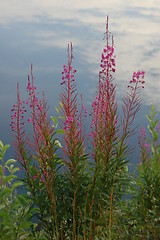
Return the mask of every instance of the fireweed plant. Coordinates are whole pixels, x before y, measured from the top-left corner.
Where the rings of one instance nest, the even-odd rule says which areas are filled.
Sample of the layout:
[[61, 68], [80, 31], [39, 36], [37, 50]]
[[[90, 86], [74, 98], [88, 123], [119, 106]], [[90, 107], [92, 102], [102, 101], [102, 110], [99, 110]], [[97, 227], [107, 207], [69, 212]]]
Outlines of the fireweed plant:
[[[13, 112], [11, 125], [12, 129], [15, 134], [15, 142], [14, 142], [16, 153], [16, 157], [19, 162], [25, 171], [26, 177], [26, 182], [29, 189], [28, 189], [31, 193], [36, 205], [38, 206], [39, 214], [38, 216], [43, 223], [48, 236], [53, 237], [58, 230], [57, 207], [56, 209], [55, 190], [56, 192], [55, 186], [59, 187], [56, 181], [57, 181], [58, 170], [57, 172], [59, 162], [60, 160], [56, 154], [57, 145], [57, 141], [55, 138], [53, 141], [54, 131], [54, 127], [51, 123], [51, 121], [47, 119], [47, 111], [48, 111], [44, 95], [44, 92], [42, 100], [37, 99], [39, 94], [36, 91], [37, 87], [34, 84], [33, 74], [31, 65], [31, 81], [28, 75], [28, 80], [27, 91], [29, 96], [27, 100], [21, 101], [20, 96], [19, 88], [19, 84], [17, 84], [17, 104], [13, 105], [12, 112]], [[29, 137], [26, 132], [25, 126], [24, 115], [27, 111], [27, 105], [29, 109], [29, 113], [27, 118], [27, 122], [32, 125], [32, 132]]]
[[[17, 84], [17, 103], [13, 105], [11, 127], [15, 137], [14, 146], [15, 146], [16, 158], [25, 172], [24, 182], [26, 183], [28, 191], [37, 208], [37, 215], [40, 227], [44, 232], [45, 239], [118, 239], [119, 230], [116, 215], [118, 206], [126, 192], [126, 189], [129, 183], [129, 177], [127, 169], [127, 154], [129, 150], [128, 138], [134, 134], [135, 130], [132, 126], [136, 115], [140, 109], [141, 103], [141, 91], [144, 87], [144, 71], [134, 72], [132, 78], [129, 83], [127, 94], [123, 98], [122, 110], [123, 115], [119, 116], [116, 98], [116, 86], [114, 82], [114, 74], [116, 69], [113, 37], [108, 30], [108, 17], [107, 20], [105, 36], [106, 44], [102, 52], [101, 59], [98, 84], [90, 115], [91, 121], [91, 126], [89, 136], [85, 134], [85, 120], [87, 116], [87, 110], [83, 103], [83, 98], [78, 104], [78, 94], [76, 90], [75, 70], [72, 65], [73, 59], [73, 51], [72, 44], [68, 46], [68, 63], [63, 66], [59, 109], [57, 107], [58, 118], [52, 117], [48, 119], [48, 109], [44, 94], [44, 92], [41, 101], [34, 82], [33, 70], [31, 65], [31, 76], [28, 76], [28, 83], [27, 87], [28, 99], [25, 100], [20, 98], [19, 84]], [[62, 139], [61, 143], [57, 140], [60, 132], [62, 135]], [[29, 124], [30, 132], [27, 131], [27, 124]], [[61, 147], [61, 154], [57, 151]], [[57, 129], [59, 120], [60, 129]], [[91, 149], [87, 148], [89, 142]]]
[[124, 201], [120, 208], [118, 207], [119, 212], [116, 217], [117, 223], [119, 235], [123, 239], [153, 239], [157, 240], [160, 239], [160, 180], [160, 140], [159, 135], [160, 123], [160, 119], [156, 117], [157, 113], [155, 110], [154, 104], [152, 107], [148, 115], [146, 116], [149, 122], [148, 128], [150, 133], [149, 138], [145, 128], [141, 129], [139, 137], [139, 141], [140, 153], [139, 162], [137, 166], [137, 171], [136, 175], [132, 180], [132, 198], [129, 202]]
[[139, 190], [136, 194], [135, 198], [138, 203], [137, 211], [140, 217], [136, 219], [141, 222], [144, 227], [144, 231], [139, 232], [145, 240], [149, 235], [153, 239], [159, 239], [160, 235], [160, 176], [160, 140], [159, 135], [160, 123], [160, 119], [156, 118], [157, 113], [153, 104], [152, 107], [148, 115], [146, 116], [149, 122], [148, 128], [150, 133], [150, 138], [146, 138], [146, 130], [143, 128], [140, 133], [139, 139], [140, 151], [140, 161], [138, 166], [139, 176], [137, 180], [137, 185], [139, 186]]
[[[92, 116], [91, 131], [90, 135], [93, 147], [92, 158], [94, 162], [94, 175], [92, 187], [92, 194], [90, 208], [91, 209], [90, 213], [91, 220], [94, 213], [94, 219], [90, 223], [91, 238], [95, 228], [97, 229], [97, 224], [100, 228], [99, 232], [103, 227], [103, 219], [105, 219], [106, 225], [106, 235], [99, 235], [111, 239], [112, 233], [112, 226], [113, 210], [116, 203], [120, 200], [126, 185], [126, 170], [127, 165], [126, 156], [129, 146], [125, 140], [130, 136], [134, 134], [134, 127], [132, 130], [132, 124], [136, 114], [139, 110], [141, 105], [140, 91], [139, 90], [144, 87], [144, 72], [142, 71], [134, 72], [133, 76], [129, 83], [127, 95], [123, 99], [123, 106], [122, 104], [123, 116], [118, 124], [118, 120], [119, 116], [117, 110], [117, 103], [115, 99], [115, 90], [116, 86], [114, 83], [115, 62], [114, 45], [113, 37], [109, 35], [108, 26], [108, 20], [107, 18], [106, 33], [106, 45], [102, 52], [99, 76], [99, 83], [95, 100], [92, 104]], [[122, 125], [122, 130], [120, 132], [120, 124]], [[98, 206], [98, 209], [94, 209]]]

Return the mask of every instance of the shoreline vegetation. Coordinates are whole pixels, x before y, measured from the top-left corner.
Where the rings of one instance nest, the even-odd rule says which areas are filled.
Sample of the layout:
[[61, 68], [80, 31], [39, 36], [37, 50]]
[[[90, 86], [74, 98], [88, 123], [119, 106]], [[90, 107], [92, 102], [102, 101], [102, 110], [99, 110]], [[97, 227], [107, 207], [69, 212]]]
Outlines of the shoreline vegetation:
[[[138, 138], [140, 154], [135, 174], [128, 171], [128, 154], [133, 151], [127, 140], [136, 132], [135, 117], [140, 110], [142, 102], [141, 95], [145, 86], [144, 71], [135, 71], [127, 87], [126, 95], [122, 99], [122, 115], [119, 114], [116, 96], [116, 86], [114, 82], [114, 74], [116, 70], [114, 39], [109, 29], [107, 16], [105, 35], [105, 45], [102, 51], [98, 83], [95, 96], [89, 113], [83, 102], [82, 95], [78, 95], [76, 85], [76, 70], [73, 66], [73, 48], [72, 43], [67, 46], [68, 62], [63, 65], [61, 85], [61, 92], [59, 96], [59, 105], [56, 109], [58, 117], [48, 116], [48, 108], [44, 93], [41, 98], [34, 81], [33, 68], [31, 64], [31, 72], [28, 76], [27, 92], [29, 97], [23, 100], [20, 95], [19, 84], [17, 82], [17, 101], [11, 110], [11, 127], [14, 137], [15, 159], [4, 160], [4, 156], [10, 145], [4, 145], [0, 140], [0, 240], [20, 240], [24, 239], [29, 240], [89, 240], [144, 239], [160, 239], [160, 149], [159, 138], [160, 120], [156, 118], [156, 111], [153, 104], [147, 116], [149, 122], [148, 129], [150, 133], [150, 139], [146, 138], [146, 130], [142, 128]], [[90, 120], [90, 132], [87, 136], [85, 122]], [[25, 176], [18, 180], [17, 171], [23, 171]], [[25, 189], [26, 193], [18, 194], [18, 189]]]

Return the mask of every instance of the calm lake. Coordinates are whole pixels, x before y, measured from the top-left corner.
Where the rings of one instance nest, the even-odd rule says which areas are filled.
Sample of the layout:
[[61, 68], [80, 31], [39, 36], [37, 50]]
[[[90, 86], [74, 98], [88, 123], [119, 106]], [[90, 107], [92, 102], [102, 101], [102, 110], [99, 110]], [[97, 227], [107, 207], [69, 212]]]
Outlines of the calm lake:
[[[85, 105], [89, 110], [95, 93], [95, 89], [98, 82], [98, 75], [102, 50], [105, 45], [104, 36], [107, 14], [109, 17], [109, 29], [112, 33], [114, 37], [116, 58], [116, 65], [115, 82], [117, 85], [117, 97], [119, 108], [121, 114], [121, 100], [127, 90], [127, 86], [131, 78], [134, 71], [143, 70], [146, 72], [145, 78], [146, 82], [145, 88], [142, 94], [143, 100], [143, 104], [141, 110], [137, 116], [136, 121], [139, 125], [136, 135], [131, 140], [131, 144], [136, 146], [134, 155], [130, 156], [131, 163], [138, 163], [138, 133], [143, 126], [147, 126], [146, 116], [144, 115], [148, 113], [152, 102], [160, 112], [159, 96], [160, 88], [160, 7], [159, 0], [136, 0], [132, 1], [126, 0], [83, 0], [79, 1], [75, 0], [29, 0], [25, 1], [17, 0], [1, 0], [0, 3], [0, 107], [0, 139], [6, 144], [12, 144], [12, 134], [10, 126], [12, 105], [16, 102], [16, 85], [18, 81], [20, 85], [21, 96], [25, 96], [27, 84], [27, 77], [30, 72], [30, 66], [33, 64], [34, 79], [40, 93], [44, 90], [46, 98], [48, 102], [50, 115], [56, 115], [55, 106], [58, 105], [59, 95], [61, 88], [61, 72], [64, 63], [67, 63], [67, 45], [72, 41], [74, 58], [73, 66], [77, 70], [76, 79], [78, 92], [82, 94]], [[12, 146], [5, 158], [14, 157], [14, 155]]]

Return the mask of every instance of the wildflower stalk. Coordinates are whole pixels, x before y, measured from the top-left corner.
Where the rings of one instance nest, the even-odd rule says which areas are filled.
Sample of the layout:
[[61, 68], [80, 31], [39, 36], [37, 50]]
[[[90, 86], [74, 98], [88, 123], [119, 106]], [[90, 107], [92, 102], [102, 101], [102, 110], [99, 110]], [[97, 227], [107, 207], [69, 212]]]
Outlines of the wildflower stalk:
[[[113, 75], [115, 71], [115, 62], [114, 45], [113, 36], [110, 35], [108, 28], [108, 18], [107, 16], [106, 33], [105, 32], [106, 40], [106, 45], [102, 53], [99, 77], [99, 83], [95, 100], [92, 104], [92, 122], [90, 135], [93, 147], [93, 158], [95, 162], [94, 178], [93, 180], [91, 201], [90, 208], [90, 231], [93, 232], [93, 225], [92, 221], [93, 215], [93, 208], [96, 202], [94, 189], [98, 188], [102, 195], [99, 200], [100, 208], [104, 206], [104, 197], [102, 197], [105, 192], [110, 196], [109, 211], [109, 239], [111, 239], [112, 217], [113, 205], [120, 195], [120, 191], [115, 199], [116, 193], [115, 184], [118, 180], [119, 176], [124, 172], [124, 167], [126, 164], [125, 157], [128, 150], [128, 146], [124, 140], [135, 133], [135, 128], [132, 129], [132, 124], [136, 114], [139, 110], [141, 105], [140, 88], [144, 88], [144, 72], [142, 71], [134, 72], [133, 77], [129, 85], [127, 95], [123, 99], [123, 118], [121, 118], [122, 129], [122, 133], [120, 133], [118, 121], [117, 103], [115, 97], [116, 94]], [[123, 185], [122, 180], [119, 179], [119, 185]]]
[[144, 82], [145, 84], [144, 77], [144, 71], [133, 72], [132, 80], [130, 80], [130, 84], [128, 86], [129, 91], [128, 91], [126, 96], [123, 98], [123, 102], [124, 104], [122, 105], [123, 113], [123, 119], [121, 119], [121, 121], [123, 129], [120, 147], [119, 153], [122, 154], [123, 150], [124, 143], [125, 139], [133, 135], [135, 131], [136, 127], [132, 129], [131, 126], [134, 120], [137, 113], [140, 109], [142, 100], [141, 101], [140, 88], [144, 88]]
[[[51, 232], [47, 220], [45, 223], [49, 232], [51, 239], [53, 235], [58, 236], [58, 225], [55, 195], [55, 183], [58, 175], [57, 170], [57, 166], [59, 162], [59, 159], [55, 153], [56, 149], [57, 149], [56, 140], [57, 139], [53, 140], [54, 134], [54, 128], [51, 124], [50, 120], [47, 118], [47, 114], [48, 110], [46, 101], [43, 92], [43, 96], [42, 100], [38, 100], [38, 94], [36, 91], [37, 87], [34, 84], [33, 70], [31, 64], [31, 81], [28, 75], [28, 80], [27, 91], [29, 96], [27, 100], [20, 101], [19, 84], [17, 84], [17, 104], [13, 106], [12, 112], [13, 112], [11, 125], [16, 139], [14, 143], [16, 150], [16, 155], [17, 159], [24, 169], [27, 176], [28, 187], [30, 186], [33, 196], [40, 210], [41, 215], [45, 217], [45, 210], [41, 203], [39, 194], [46, 192], [49, 202], [49, 213], [52, 218], [52, 228]], [[31, 130], [33, 131], [30, 135], [30, 140], [28, 137], [25, 126], [28, 121], [29, 126], [32, 124]], [[27, 121], [25, 120], [27, 111], [29, 114], [27, 118]], [[37, 178], [39, 180], [37, 183]]]
[[65, 172], [67, 177], [71, 183], [74, 189], [73, 196], [73, 239], [76, 239], [76, 232], [78, 227], [76, 222], [77, 214], [78, 214], [77, 207], [78, 209], [77, 202], [77, 198], [80, 193], [79, 191], [81, 186], [80, 179], [83, 174], [85, 174], [85, 167], [86, 155], [84, 154], [85, 146], [85, 136], [82, 130], [82, 124], [83, 118], [88, 113], [83, 104], [82, 97], [81, 95], [81, 107], [80, 112], [78, 111], [77, 100], [76, 86], [75, 77], [76, 70], [72, 68], [73, 53], [72, 42], [70, 48], [68, 44], [68, 65], [63, 65], [62, 77], [62, 81], [61, 83], [62, 87], [62, 91], [60, 97], [60, 101], [62, 106], [60, 110], [63, 117], [61, 123], [61, 127], [64, 132], [64, 144], [63, 151], [65, 155], [63, 160], [66, 167], [66, 171]]
[[[108, 18], [107, 16], [106, 33], [106, 46], [102, 52], [101, 65], [101, 69], [99, 73], [99, 84], [97, 94], [95, 100], [92, 104], [92, 123], [91, 128], [92, 130], [90, 134], [92, 138], [93, 152], [94, 155], [95, 167], [93, 185], [93, 191], [97, 181], [100, 181], [96, 177], [100, 175], [104, 177], [102, 190], [105, 191], [106, 186], [107, 182], [107, 178], [109, 167], [109, 162], [114, 155], [114, 147], [117, 136], [116, 135], [116, 129], [115, 124], [117, 120], [117, 103], [115, 100], [115, 87], [113, 84], [114, 79], [112, 75], [115, 71], [115, 58], [114, 51], [113, 36], [111, 39], [111, 44], [109, 41], [110, 36], [108, 28]], [[91, 209], [93, 210], [94, 198], [94, 190], [92, 193]], [[100, 206], [102, 203], [102, 198], [100, 201]], [[91, 211], [91, 220], [92, 218], [92, 210]], [[102, 170], [103, 167], [104, 173]], [[91, 223], [92, 226], [92, 220]]]

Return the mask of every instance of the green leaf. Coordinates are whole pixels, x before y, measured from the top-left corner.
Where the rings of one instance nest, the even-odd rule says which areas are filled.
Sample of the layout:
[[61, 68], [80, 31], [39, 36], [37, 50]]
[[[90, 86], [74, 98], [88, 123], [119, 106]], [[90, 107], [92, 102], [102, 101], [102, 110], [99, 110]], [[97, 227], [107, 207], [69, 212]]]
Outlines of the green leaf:
[[59, 129], [54, 132], [57, 134], [64, 134], [65, 133], [63, 129]]
[[152, 119], [150, 115], [146, 115], [146, 116], [150, 123], [152, 120]]
[[156, 124], [152, 119], [150, 122], [152, 128], [154, 129], [156, 125]]
[[0, 211], [5, 208], [5, 204], [1, 203], [0, 206]]
[[154, 112], [155, 108], [155, 107], [152, 103], [152, 112]]
[[154, 155], [155, 153], [155, 149], [153, 143], [151, 141], [150, 146], [151, 144], [151, 150]]
[[59, 113], [60, 111], [58, 107], [56, 107], [56, 110], [59, 115]]
[[8, 159], [4, 164], [4, 166], [8, 166], [7, 165], [15, 163], [17, 161], [14, 159]]
[[9, 183], [14, 179], [18, 177], [15, 175], [11, 175], [9, 176], [4, 176], [4, 178], [3, 178], [5, 183], [8, 182]]
[[17, 167], [13, 168], [10, 172], [12, 173], [10, 174], [13, 174], [18, 171], [19, 171], [19, 167]]
[[153, 128], [152, 127], [148, 125], [148, 128], [151, 133], [153, 132]]
[[3, 168], [0, 164], [0, 174], [1, 176], [3, 172]]
[[55, 124], [57, 123], [57, 118], [52, 116], [51, 117], [52, 119]]
[[23, 207], [24, 206], [26, 205], [26, 199], [23, 195], [19, 195], [18, 197], [17, 195], [17, 199]]
[[2, 151], [3, 155], [4, 155], [6, 151], [10, 146], [11, 145], [7, 144], [2, 148]]
[[154, 142], [155, 140], [155, 143], [158, 139], [158, 133], [154, 131], [152, 131], [152, 136]]
[[63, 108], [63, 103], [61, 102], [59, 102], [59, 107], [62, 108]]
[[10, 189], [7, 187], [5, 188], [4, 189], [0, 191], [0, 198], [1, 200], [3, 196], [7, 194], [10, 194], [11, 193], [11, 189]]
[[1, 151], [0, 153], [0, 159], [2, 160], [3, 159], [3, 155]]
[[11, 187], [12, 192], [15, 188], [23, 185], [23, 182], [21, 181], [17, 181], [13, 183]]
[[0, 147], [2, 150], [3, 146], [4, 146], [2, 141], [0, 139]]

